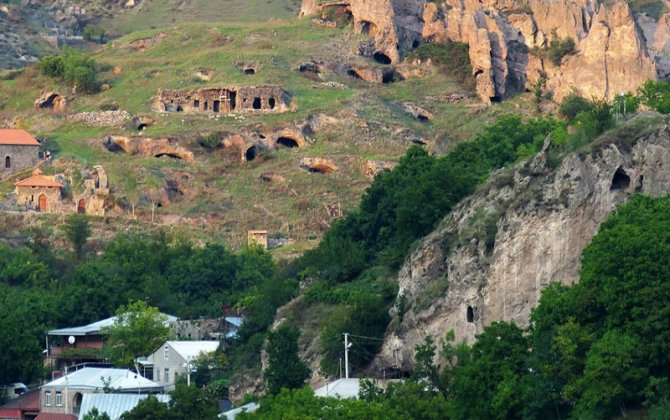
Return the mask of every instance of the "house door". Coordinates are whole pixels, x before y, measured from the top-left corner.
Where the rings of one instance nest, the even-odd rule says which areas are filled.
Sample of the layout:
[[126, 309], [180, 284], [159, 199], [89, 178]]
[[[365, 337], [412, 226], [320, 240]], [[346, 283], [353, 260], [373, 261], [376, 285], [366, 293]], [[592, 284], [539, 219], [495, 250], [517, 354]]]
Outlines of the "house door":
[[79, 200], [77, 208], [77, 213], [82, 214], [86, 212], [86, 205], [85, 198], [84, 200], [83, 198]]
[[38, 199], [39, 201], [39, 210], [45, 212], [43, 211], [47, 211], [47, 197], [45, 194], [41, 194]]

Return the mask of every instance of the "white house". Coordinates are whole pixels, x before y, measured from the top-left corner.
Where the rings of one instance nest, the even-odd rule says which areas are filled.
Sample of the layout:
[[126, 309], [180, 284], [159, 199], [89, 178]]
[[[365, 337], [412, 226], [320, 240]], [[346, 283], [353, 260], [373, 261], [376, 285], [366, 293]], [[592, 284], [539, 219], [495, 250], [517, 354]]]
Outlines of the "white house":
[[84, 394], [101, 393], [107, 390], [112, 390], [117, 393], [157, 393], [162, 391], [163, 387], [127, 369], [97, 368], [86, 367], [63, 376], [42, 386], [40, 398], [40, 412], [45, 413], [79, 414]]
[[219, 345], [219, 341], [167, 341], [156, 351], [152, 355], [154, 371], [153, 380], [158, 383], [163, 384], [168, 389], [173, 389], [176, 381], [179, 376], [189, 374], [193, 369], [192, 363], [198, 356], [216, 351]]

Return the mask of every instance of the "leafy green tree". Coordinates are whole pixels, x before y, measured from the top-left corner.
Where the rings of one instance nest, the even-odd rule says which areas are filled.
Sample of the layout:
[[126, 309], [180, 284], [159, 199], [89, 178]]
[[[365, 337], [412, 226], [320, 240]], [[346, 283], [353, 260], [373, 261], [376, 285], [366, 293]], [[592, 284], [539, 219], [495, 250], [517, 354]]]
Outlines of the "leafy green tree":
[[211, 393], [205, 388], [199, 388], [194, 385], [189, 386], [185, 384], [178, 383], [174, 391], [170, 393], [170, 400], [168, 404], [168, 410], [169, 414], [167, 418], [171, 420], [189, 420], [193, 419], [214, 420], [218, 418], [218, 406], [217, 401]]
[[63, 229], [67, 238], [70, 242], [73, 248], [75, 259], [80, 262], [84, 254], [84, 249], [86, 242], [90, 236], [91, 232], [87, 216], [77, 214], [73, 214], [68, 219], [66, 223], [63, 227]]
[[40, 70], [42, 74], [48, 77], [55, 78], [60, 78], [64, 76], [65, 70], [65, 65], [61, 56], [45, 56], [40, 62]]
[[589, 112], [592, 110], [593, 104], [588, 100], [582, 97], [578, 94], [573, 92], [564, 98], [559, 107], [559, 114], [565, 118], [569, 121], [573, 121], [578, 114], [582, 112]]
[[141, 400], [132, 410], [126, 412], [121, 416], [121, 420], [167, 420], [171, 419], [167, 404], [161, 402], [154, 396], [151, 395], [146, 398]]
[[263, 374], [268, 393], [273, 394], [277, 394], [283, 388], [300, 388], [304, 386], [305, 382], [310, 376], [310, 370], [304, 362], [298, 357], [298, 344], [299, 330], [292, 326], [285, 324], [280, 326], [273, 331], [269, 331], [267, 335], [268, 345], [267, 344], [268, 361], [268, 365]]
[[670, 114], [670, 82], [664, 81], [647, 80], [643, 85], [638, 88], [638, 95], [643, 103], [651, 109], [659, 112], [663, 114]]
[[91, 410], [84, 414], [83, 419], [84, 420], [111, 420], [108, 414], [105, 412], [100, 413], [97, 408], [93, 407]]
[[107, 337], [107, 347], [111, 359], [116, 366], [135, 367], [139, 373], [136, 363], [137, 357], [149, 355], [170, 338], [170, 329], [165, 322], [167, 318], [159, 312], [158, 308], [152, 307], [141, 301], [136, 301], [120, 307], [116, 312], [117, 318], [112, 326], [103, 328], [103, 332]]

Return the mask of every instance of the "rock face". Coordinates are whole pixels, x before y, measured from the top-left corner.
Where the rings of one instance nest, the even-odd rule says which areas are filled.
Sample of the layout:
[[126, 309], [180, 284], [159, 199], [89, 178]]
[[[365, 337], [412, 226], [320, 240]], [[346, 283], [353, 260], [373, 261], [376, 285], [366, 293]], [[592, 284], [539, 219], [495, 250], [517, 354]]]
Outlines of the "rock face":
[[[422, 32], [426, 39], [449, 40], [467, 43], [470, 48], [470, 58], [477, 81], [477, 93], [483, 101], [488, 102], [502, 99], [524, 89], [529, 89], [541, 78], [546, 79], [546, 87], [559, 101], [573, 90], [585, 97], [612, 98], [620, 92], [633, 90], [645, 80], [656, 78], [656, 69], [628, 5], [621, 0], [606, 3], [574, 1], [529, 0], [524, 7], [505, 0], [487, 2], [448, 0], [442, 8], [433, 3], [426, 6], [423, 17], [426, 23]], [[549, 48], [552, 40], [571, 38], [576, 44], [574, 55], [565, 56], [559, 66], [537, 53]]]
[[[634, 91], [644, 80], [670, 76], [670, 12], [656, 20], [643, 13], [634, 15], [624, 0], [607, 2], [576, 0], [529, 0], [522, 3], [509, 0], [446, 0], [442, 3], [419, 0], [347, 0], [353, 19], [355, 32], [371, 35], [374, 41], [376, 59], [388, 60], [392, 64], [398, 64], [405, 53], [427, 40], [443, 41], [450, 40], [467, 44], [478, 96], [486, 103], [502, 100], [524, 90], [530, 90], [539, 81], [545, 81], [544, 87], [558, 102], [574, 90], [586, 98], [593, 97], [611, 99], [621, 92]], [[547, 58], [547, 52], [553, 40], [572, 38], [576, 49], [557, 64]], [[301, 15], [319, 13], [324, 6], [320, 6], [313, 0], [304, 0]]]
[[[373, 369], [392, 366], [405, 370], [412, 368], [413, 349], [429, 334], [438, 339], [453, 329], [457, 340], [471, 341], [486, 325], [499, 320], [511, 320], [522, 326], [527, 326], [531, 309], [538, 301], [542, 288], [554, 280], [568, 284], [577, 281], [581, 254], [608, 215], [635, 192], [653, 195], [665, 195], [670, 188], [670, 131], [661, 119], [646, 115], [631, 123], [619, 137], [613, 136], [589, 153], [568, 155], [557, 168], [552, 169], [544, 153], [518, 167], [501, 171], [492, 177], [488, 185], [453, 211], [432, 234], [426, 237], [406, 261], [398, 275], [399, 297], [404, 296], [403, 313], [392, 310], [394, 320], [389, 328], [382, 350], [373, 364]], [[640, 127], [651, 127], [640, 139]]]

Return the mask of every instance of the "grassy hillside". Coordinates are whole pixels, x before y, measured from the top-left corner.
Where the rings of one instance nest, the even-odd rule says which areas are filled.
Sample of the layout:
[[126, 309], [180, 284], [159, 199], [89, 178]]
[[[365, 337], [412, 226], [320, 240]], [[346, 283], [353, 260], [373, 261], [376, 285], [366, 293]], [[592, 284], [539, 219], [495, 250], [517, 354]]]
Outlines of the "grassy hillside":
[[[121, 205], [131, 189], [144, 193], [151, 184], [163, 185], [166, 180], [177, 182], [182, 195], [158, 208], [159, 223], [177, 225], [198, 237], [223, 236], [233, 247], [245, 243], [248, 229], [268, 229], [272, 235], [293, 239], [297, 243], [278, 252], [291, 254], [313, 245], [333, 220], [324, 206], [339, 206], [345, 213], [356, 206], [369, 181], [362, 173], [368, 159], [396, 160], [416, 137], [422, 139], [433, 152], [445, 152], [457, 141], [469, 138], [504, 112], [535, 112], [528, 98], [522, 97], [488, 109], [473, 99], [447, 104], [434, 99], [441, 94], [462, 93], [452, 78], [432, 68], [425, 77], [379, 86], [331, 72], [308, 78], [297, 70], [300, 63], [314, 57], [341, 63], [377, 66], [373, 61], [353, 54], [365, 36], [352, 34], [350, 28], [332, 29], [313, 25], [309, 20], [286, 19], [259, 23], [190, 23], [135, 32], [105, 45], [92, 55], [102, 66], [101, 82], [110, 88], [94, 95], [73, 95], [64, 114], [33, 110], [33, 102], [42, 92], [54, 90], [69, 95], [69, 87], [39, 74], [36, 66], [19, 73], [5, 73], [0, 79], [0, 120], [28, 130], [47, 139], [46, 145], [54, 151], [54, 171], [100, 164], [108, 171], [114, 197]], [[159, 88], [187, 89], [210, 86], [279, 84], [292, 95], [292, 111], [281, 114], [226, 116], [152, 113], [150, 105]], [[105, 135], [139, 135], [131, 123], [121, 127], [92, 127], [70, 121], [69, 115], [112, 107], [155, 118], [157, 123], [141, 134], [150, 138], [171, 137], [195, 153], [195, 162], [111, 153], [100, 142]], [[314, 133], [311, 144], [302, 149], [266, 150], [253, 162], [240, 162], [229, 149], [208, 152], [197, 144], [197, 136], [211, 132], [240, 133], [245, 137], [301, 124], [311, 115], [319, 114], [334, 116], [340, 123]], [[301, 157], [324, 157], [332, 160], [341, 170], [327, 175], [309, 173], [297, 166]], [[401, 101], [409, 101], [427, 108], [436, 116], [429, 122], [421, 122], [401, 109]], [[276, 184], [261, 183], [258, 176], [266, 171], [280, 174], [287, 181]], [[259, 67], [255, 75], [243, 74], [240, 63], [255, 62]], [[145, 2], [141, 13], [166, 12], [153, 2]], [[132, 48], [132, 41], [146, 39], [150, 47], [142, 52]], [[201, 69], [213, 72], [212, 80], [203, 82], [195, 76]], [[139, 208], [140, 220], [148, 220], [148, 207]], [[111, 214], [122, 218], [127, 211], [120, 207]], [[4, 191], [11, 190], [10, 180], [0, 187]], [[125, 12], [116, 24], [132, 16]], [[282, 2], [271, 2], [272, 8], [279, 9]], [[200, 2], [192, 1], [187, 7], [196, 8]], [[156, 25], [164, 23], [157, 15]]]

